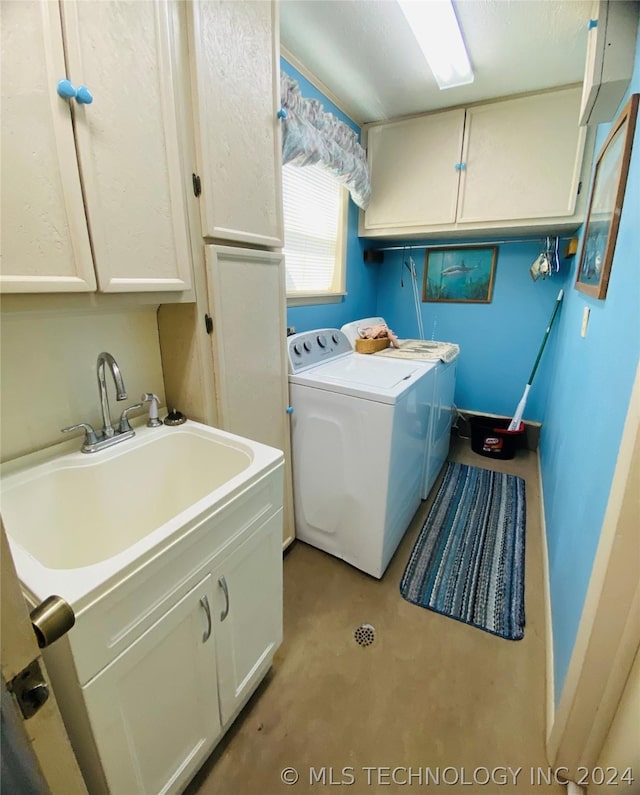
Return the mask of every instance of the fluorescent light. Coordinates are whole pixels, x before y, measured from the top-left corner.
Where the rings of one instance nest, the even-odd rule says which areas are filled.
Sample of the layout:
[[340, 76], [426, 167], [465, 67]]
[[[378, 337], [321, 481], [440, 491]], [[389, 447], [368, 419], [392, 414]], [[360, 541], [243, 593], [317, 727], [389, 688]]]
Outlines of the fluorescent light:
[[450, 0], [398, 0], [399, 5], [405, 16], [440, 88], [444, 89], [472, 83], [474, 77], [455, 14]]

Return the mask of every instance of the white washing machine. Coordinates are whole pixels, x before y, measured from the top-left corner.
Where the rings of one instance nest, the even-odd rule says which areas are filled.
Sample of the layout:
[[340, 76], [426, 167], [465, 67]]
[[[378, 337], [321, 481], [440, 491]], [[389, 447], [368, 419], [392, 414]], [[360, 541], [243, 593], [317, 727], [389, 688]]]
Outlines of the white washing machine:
[[[426, 366], [436, 365], [433, 394], [431, 400], [431, 426], [424, 452], [424, 475], [421, 494], [422, 499], [426, 499], [449, 453], [452, 415], [459, 350], [457, 344], [412, 340], [400, 340], [400, 350], [390, 348], [373, 355], [386, 361], [407, 361]], [[360, 330], [367, 327], [386, 323], [382, 317], [372, 317], [346, 323], [341, 329], [346, 335], [353, 347]]]
[[291, 421], [296, 537], [341, 559], [377, 578], [382, 576], [420, 503], [424, 474], [424, 451], [431, 425], [430, 411], [436, 366], [412, 361], [387, 360], [355, 353], [345, 334], [337, 329], [321, 329], [288, 337], [290, 401], [293, 410]]

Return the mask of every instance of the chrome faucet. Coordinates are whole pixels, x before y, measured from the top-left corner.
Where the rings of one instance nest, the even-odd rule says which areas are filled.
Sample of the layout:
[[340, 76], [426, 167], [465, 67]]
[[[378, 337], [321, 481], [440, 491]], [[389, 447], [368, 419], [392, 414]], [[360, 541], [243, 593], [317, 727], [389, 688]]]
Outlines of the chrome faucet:
[[110, 411], [105, 376], [105, 365], [109, 366], [116, 388], [116, 397], [119, 402], [127, 398], [127, 393], [121, 373], [116, 361], [110, 353], [102, 351], [98, 356], [97, 363], [97, 375], [102, 413], [103, 421], [103, 438], [112, 438], [116, 433], [111, 421]]
[[97, 375], [103, 422], [103, 428], [101, 433], [97, 434], [89, 423], [81, 423], [62, 429], [63, 433], [83, 429], [85, 436], [81, 451], [87, 453], [97, 452], [134, 436], [135, 432], [131, 426], [128, 418], [129, 412], [142, 407], [142, 402], [129, 407], [122, 412], [118, 428], [113, 427], [111, 419], [105, 375], [105, 367], [109, 368], [116, 387], [116, 397], [118, 401], [126, 399], [127, 393], [119, 366], [113, 356], [107, 352], [100, 352], [97, 361]]

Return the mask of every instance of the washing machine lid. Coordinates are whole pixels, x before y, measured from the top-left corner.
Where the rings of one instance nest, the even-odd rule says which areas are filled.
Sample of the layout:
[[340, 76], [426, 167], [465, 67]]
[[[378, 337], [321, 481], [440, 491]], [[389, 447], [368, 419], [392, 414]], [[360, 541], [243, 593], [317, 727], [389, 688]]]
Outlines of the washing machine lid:
[[421, 378], [431, 369], [423, 364], [412, 362], [378, 358], [356, 353], [352, 353], [317, 366], [296, 375], [289, 375], [290, 384], [298, 384], [379, 402], [393, 404]]

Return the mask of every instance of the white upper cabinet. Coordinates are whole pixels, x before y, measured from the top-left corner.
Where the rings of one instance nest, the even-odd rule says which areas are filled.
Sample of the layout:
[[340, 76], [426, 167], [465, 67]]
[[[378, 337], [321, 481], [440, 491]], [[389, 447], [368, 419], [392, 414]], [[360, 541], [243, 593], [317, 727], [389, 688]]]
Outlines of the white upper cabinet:
[[572, 216], [575, 209], [582, 162], [584, 134], [578, 127], [578, 113], [581, 93], [579, 87], [468, 108], [466, 114], [465, 143], [463, 148], [458, 219], [460, 223], [490, 222], [497, 219], [507, 221]]
[[[3, 163], [12, 165], [3, 175], [3, 290], [7, 292], [62, 292], [97, 289], [106, 292], [179, 291], [191, 288], [191, 261], [186, 210], [186, 182], [181, 175], [174, 79], [176, 71], [176, 29], [185, 10], [179, 2], [66, 2], [31, 1], [2, 3], [3, 117], [10, 120], [6, 130], [3, 122]], [[94, 97], [90, 105], [57, 96], [57, 82], [66, 76], [75, 88], [85, 85]]]
[[89, 86], [96, 97], [91, 105], [74, 105], [77, 142], [98, 279], [102, 291], [113, 292], [152, 290], [183, 290], [189, 287], [191, 270], [184, 182], [181, 175], [173, 75], [176, 67], [173, 56], [176, 18], [180, 6], [165, 2], [108, 2], [64, 2], [62, 6], [69, 75]]
[[[366, 229], [390, 227], [420, 226], [426, 217], [434, 224], [449, 224], [455, 222], [458, 190], [457, 180], [451, 166], [459, 162], [463, 139], [465, 110], [459, 109], [424, 117], [419, 117], [381, 125], [370, 128], [367, 141], [369, 160], [372, 165], [372, 196], [370, 205], [366, 212]], [[418, 172], [420, 176], [419, 190], [415, 184]]]
[[202, 194], [200, 198], [203, 237], [277, 248], [283, 245], [281, 186], [281, 148], [277, 114], [279, 98], [279, 63], [276, 8], [275, 2], [237, 2], [233, 0], [216, 0], [204, 2], [194, 0], [190, 40], [193, 70], [195, 122], [199, 172]]
[[67, 103], [56, 95], [56, 83], [66, 72], [58, 5], [44, 0], [33, 2], [13, 1], [0, 3], [1, 66], [2, 78], [2, 136], [1, 225], [2, 269], [0, 284], [4, 292], [90, 291], [97, 289], [86, 222], [70, 111]]
[[[572, 87], [517, 98], [479, 104], [469, 108], [435, 113], [402, 121], [374, 124], [367, 127], [367, 143], [372, 182], [372, 201], [368, 211], [360, 213], [360, 235], [367, 237], [394, 237], [410, 239], [446, 233], [451, 237], [468, 235], [473, 232], [494, 231], [522, 233], [539, 228], [547, 232], [575, 230], [583, 220], [590, 157], [584, 157], [586, 134], [578, 125], [581, 89]], [[592, 148], [593, 136], [589, 136], [589, 154]]]
[[611, 121], [629, 85], [633, 73], [640, 4], [626, 0], [595, 0], [592, 7], [587, 44], [587, 52], [583, 90], [580, 113], [580, 125], [592, 125]]

